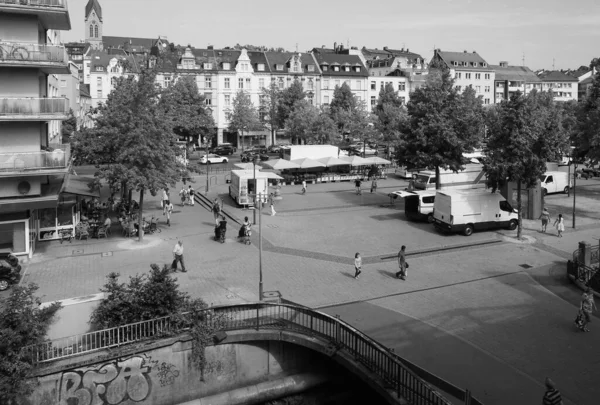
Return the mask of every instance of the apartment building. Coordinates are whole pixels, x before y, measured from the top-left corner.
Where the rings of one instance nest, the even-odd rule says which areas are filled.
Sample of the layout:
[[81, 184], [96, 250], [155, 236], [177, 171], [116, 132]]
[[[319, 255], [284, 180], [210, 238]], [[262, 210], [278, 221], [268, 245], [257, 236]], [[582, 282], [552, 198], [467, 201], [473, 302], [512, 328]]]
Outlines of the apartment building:
[[578, 86], [579, 82], [577, 78], [566, 74], [560, 71], [541, 71], [538, 75], [541, 82], [541, 89], [544, 91], [552, 91], [555, 101], [578, 101]]
[[345, 83], [349, 86], [358, 101], [368, 105], [368, 96], [369, 92], [367, 82], [369, 74], [367, 69], [359, 55], [347, 54], [343, 53], [343, 47], [339, 48], [335, 53], [319, 52], [313, 54], [321, 73], [320, 98], [316, 105], [329, 105], [334, 97], [335, 89]]
[[507, 100], [516, 93], [528, 94], [532, 89], [540, 89], [541, 85], [541, 80], [536, 74], [527, 67], [523, 66], [515, 66], [509, 65], [507, 61], [502, 61], [497, 65], [489, 66], [495, 71], [494, 88], [494, 103], [499, 103], [503, 100]]
[[371, 109], [376, 106], [380, 91], [388, 84], [391, 84], [404, 104], [408, 101], [410, 90], [410, 73], [406, 73], [401, 68], [403, 61], [392, 56], [385, 59], [376, 59], [367, 61], [367, 66], [369, 75], [368, 80], [368, 108]]
[[17, 254], [33, 254], [37, 240], [57, 238], [62, 229], [73, 230], [75, 199], [59, 193], [64, 189], [64, 180], [70, 166], [70, 147], [60, 143], [60, 128], [59, 121], [67, 118], [69, 103], [67, 99], [59, 96], [60, 82], [59, 75], [71, 75], [64, 46], [57, 45], [59, 38], [57, 30], [69, 30], [71, 26], [66, 0], [43, 1], [39, 0], [20, 1], [0, 0], [0, 34], [2, 51], [0, 58], [0, 252], [12, 251]]
[[495, 78], [495, 72], [481, 56], [475, 51], [470, 53], [466, 51], [460, 52], [449, 52], [436, 49], [430, 63], [430, 67], [444, 66], [449, 69], [451, 74], [455, 81], [455, 87], [460, 91], [464, 91], [465, 88], [472, 87], [475, 91], [477, 95], [482, 97], [484, 105], [494, 104], [494, 95], [493, 90]]

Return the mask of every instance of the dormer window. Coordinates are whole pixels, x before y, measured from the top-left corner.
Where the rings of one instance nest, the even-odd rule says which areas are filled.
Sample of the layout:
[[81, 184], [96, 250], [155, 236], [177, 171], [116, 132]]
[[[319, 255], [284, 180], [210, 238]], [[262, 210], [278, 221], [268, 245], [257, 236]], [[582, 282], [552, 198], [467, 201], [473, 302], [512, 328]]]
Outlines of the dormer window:
[[454, 61], [453, 64], [454, 66], [458, 66], [458, 62], [456, 61]]
[[277, 71], [283, 71], [283, 65], [281, 64], [276, 64], [275, 66]]
[[193, 69], [195, 64], [195, 61], [192, 59], [184, 59], [182, 62], [184, 70], [185, 69]]
[[313, 65], [307, 65], [307, 70], [310, 72], [314, 72], [315, 70], [315, 66]]
[[328, 71], [328, 66], [323, 65], [322, 68], [323, 71]]
[[345, 66], [344, 69], [344, 71], [349, 72], [350, 71], [350, 67], [349, 66]]
[[261, 63], [260, 62], [257, 66], [257, 70], [260, 71], [265, 71], [265, 65]]
[[101, 71], [100, 72], [104, 70], [105, 69], [101, 66], [96, 66], [95, 70], [97, 71]]
[[478, 65], [478, 63], [477, 62], [473, 62], [473, 67], [477, 67]]
[[203, 63], [203, 67], [205, 70], [209, 70], [212, 69], [212, 63]]
[[223, 63], [223, 69], [226, 70], [230, 70], [231, 68], [231, 64], [226, 62], [227, 63]]
[[360, 72], [361, 70], [361, 68], [357, 66], [356, 68], [355, 66], [355, 72]]
[[468, 62], [463, 62], [463, 66], [466, 66], [464, 67], [468, 66]]
[[487, 63], [483, 62], [482, 65], [483, 67], [487, 67]]
[[333, 67], [334, 71], [338, 72], [339, 70], [339, 66], [335, 66]]

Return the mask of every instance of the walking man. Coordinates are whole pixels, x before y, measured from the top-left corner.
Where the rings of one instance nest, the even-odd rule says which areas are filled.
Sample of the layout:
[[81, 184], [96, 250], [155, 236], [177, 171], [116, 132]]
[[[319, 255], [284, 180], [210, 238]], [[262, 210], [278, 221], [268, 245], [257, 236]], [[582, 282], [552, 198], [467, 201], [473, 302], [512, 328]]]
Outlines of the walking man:
[[174, 258], [172, 265], [172, 267], [175, 271], [177, 268], [177, 262], [181, 263], [182, 270], [180, 271], [185, 272], [186, 272], [183, 255], [184, 250], [182, 241], [178, 241], [173, 250], [173, 254]]
[[170, 221], [171, 215], [173, 211], [173, 205], [168, 199], [165, 204], [166, 216], [167, 220], [167, 224], [170, 228]]
[[358, 178], [355, 180], [356, 194], [358, 195], [362, 194], [361, 189], [361, 180], [362, 179]]
[[276, 214], [276, 212], [274, 208], [274, 196], [272, 192], [270, 195], [269, 203], [270, 201], [271, 216], [275, 216]]
[[179, 194], [181, 198], [181, 205], [184, 206], [186, 201], [188, 197], [187, 191], [183, 185], [182, 188]]
[[219, 226], [219, 218], [221, 215], [221, 208], [220, 206], [217, 198], [216, 197], [213, 203], [212, 210], [216, 226]]
[[194, 199], [195, 191], [191, 185], [190, 185], [188, 189], [188, 193], [191, 207], [192, 206], [194, 206]]
[[403, 245], [400, 250], [398, 254], [398, 260], [399, 270], [396, 274], [396, 277], [405, 280], [407, 275], [407, 271], [406, 254], [405, 249], [406, 251], [406, 246]]
[[168, 188], [164, 188], [162, 194], [162, 199], [163, 215], [166, 215], [167, 206], [169, 203], [169, 190]]
[[302, 183], [302, 194], [305, 194], [307, 190], [307, 185], [306, 180], [303, 180]]
[[545, 379], [546, 391], [543, 397], [542, 405], [563, 405], [562, 398], [560, 392], [556, 389], [553, 381], [548, 377]]

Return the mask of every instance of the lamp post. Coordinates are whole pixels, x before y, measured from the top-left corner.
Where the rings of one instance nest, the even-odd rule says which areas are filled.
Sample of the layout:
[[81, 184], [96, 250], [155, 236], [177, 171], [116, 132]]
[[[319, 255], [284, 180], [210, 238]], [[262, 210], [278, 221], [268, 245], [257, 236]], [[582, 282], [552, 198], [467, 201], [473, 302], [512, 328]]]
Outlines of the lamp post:
[[572, 228], [575, 229], [576, 225], [576, 188], [577, 168], [577, 161], [574, 160], [574, 166], [573, 187], [573, 201], [572, 222]]
[[[260, 211], [259, 214], [259, 301], [263, 301], [263, 281], [262, 260], [262, 216]], [[256, 213], [256, 208], [255, 211]]]
[[254, 203], [253, 220], [253, 224], [256, 224], [256, 220], [257, 200], [257, 193], [256, 172], [256, 168], [257, 158], [255, 155], [252, 161], [253, 167], [253, 171], [254, 191]]

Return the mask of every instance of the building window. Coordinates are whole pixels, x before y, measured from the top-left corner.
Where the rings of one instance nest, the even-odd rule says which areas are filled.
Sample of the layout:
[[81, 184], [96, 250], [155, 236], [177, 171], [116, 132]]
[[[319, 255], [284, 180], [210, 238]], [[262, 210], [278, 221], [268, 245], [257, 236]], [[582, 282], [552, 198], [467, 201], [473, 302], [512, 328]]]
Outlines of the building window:
[[98, 25], [95, 25], [94, 29], [95, 33], [94, 37], [97, 38], [99, 37], [98, 29]]
[[345, 66], [344, 69], [345, 72], [349, 72], [350, 71], [350, 67], [349, 66]]
[[244, 87], [244, 80], [243, 78], [239, 78], [238, 81], [238, 87], [239, 89], [243, 89]]
[[313, 65], [309, 65], [308, 64], [307, 69], [310, 72], [314, 72], [315, 70], [315, 66]]
[[406, 90], [405, 83], [406, 82], [401, 82], [400, 81], [398, 90], [400, 91], [404, 91]]
[[324, 65], [322, 67], [323, 72], [324, 71], [328, 71], [328, 66]]
[[340, 67], [338, 66], [334, 66], [333, 69], [334, 71], [338, 72], [340, 69]]
[[205, 76], [205, 88], [208, 89], [212, 88], [212, 77], [210, 76]]
[[60, 87], [66, 87], [67, 85], [66, 80], [60, 80]]
[[280, 90], [284, 89], [284, 79], [281, 77], [279, 77], [278, 80], [278, 86]]
[[481, 91], [481, 86], [476, 86], [475, 88], [477, 93], [480, 93]]
[[382, 82], [384, 81], [380, 82], [380, 90], [383, 90], [384, 88], [384, 82]]
[[357, 66], [356, 68], [355, 66], [355, 72], [360, 72], [361, 70], [361, 68]]
[[212, 105], [212, 93], [204, 93], [205, 100], [205, 104], [208, 105]]
[[463, 89], [462, 88], [459, 84], [459, 86], [456, 86], [457, 91], [459, 92]]
[[325, 96], [324, 97], [324, 104], [329, 104], [329, 96], [327, 95]]
[[489, 98], [485, 98], [484, 100], [484, 104], [488, 105], [489, 103], [490, 105], [490, 100]]
[[97, 92], [97, 98], [100, 98], [98, 99], [102, 98], [103, 94], [102, 89], [98, 89]]
[[473, 66], [476, 67], [478, 66], [478, 63], [477, 62], [473, 62]]
[[265, 87], [265, 80], [264, 78], [260, 78], [259, 81], [259, 88], [262, 89]]
[[376, 83], [375, 81], [371, 81], [371, 90], [376, 90]]
[[313, 97], [312, 95], [308, 95], [307, 98], [308, 103], [311, 105], [313, 105]]
[[488, 80], [490, 79], [490, 74], [485, 74], [484, 77], [487, 81]]
[[117, 79], [116, 77], [112, 77], [111, 80], [111, 86], [114, 88], [115, 87], [117, 83]]
[[164, 86], [165, 88], [170, 86], [172, 78], [170, 77], [172, 76], [165, 76], [163, 80], [164, 84]]
[[246, 78], [246, 87], [247, 89], [251, 89], [251, 80], [250, 78]]
[[93, 25], [90, 25], [90, 31], [89, 35], [92, 39], [93, 37]]
[[102, 79], [101, 77], [97, 77], [97, 82], [96, 80], [97, 86], [101, 88], [102, 86]]
[[399, 97], [402, 104], [405, 104], [406, 100], [406, 98], [402, 96], [403, 97]]
[[371, 107], [374, 108], [376, 106], [377, 102], [376, 98], [375, 96], [371, 96]]
[[204, 63], [203, 66], [204, 69], [207, 70], [211, 70], [212, 68], [212, 63]]
[[471, 79], [471, 73], [465, 73], [465, 79]]
[[276, 65], [276, 70], [279, 71], [283, 71], [283, 65], [281, 64], [276, 64], [275, 67]]
[[257, 66], [257, 70], [260, 71], [264, 71], [265, 69], [265, 65], [263, 64], [258, 64]]
[[227, 107], [231, 106], [230, 105], [230, 95], [225, 95], [224, 98], [224, 105]]
[[455, 78], [456, 78], [460, 79], [462, 75], [462, 73], [460, 72], [456, 72], [455, 74]]
[[225, 78], [224, 81], [224, 88], [226, 89], [230, 89], [230, 78]]
[[323, 82], [323, 89], [328, 89], [329, 87], [329, 81], [328, 79], [324, 79]]
[[226, 63], [228, 62], [224, 63], [223, 64], [223, 69], [226, 70], [230, 70], [231, 68], [231, 67], [230, 63]]
[[103, 66], [96, 66], [95, 68], [95, 72], [96, 71], [102, 72], [104, 70]]
[[481, 75], [480, 73], [476, 73], [475, 75], [475, 79], [479, 80], [480, 78], [481, 80]]

